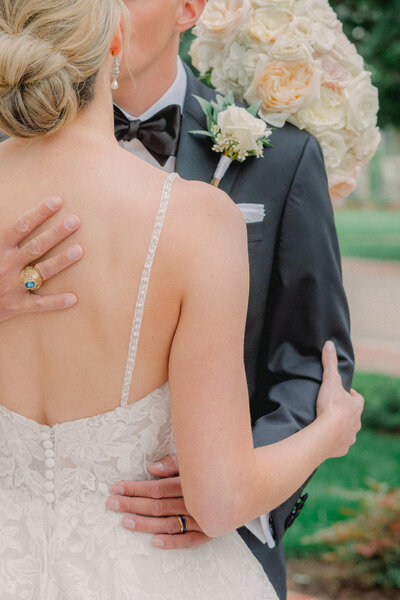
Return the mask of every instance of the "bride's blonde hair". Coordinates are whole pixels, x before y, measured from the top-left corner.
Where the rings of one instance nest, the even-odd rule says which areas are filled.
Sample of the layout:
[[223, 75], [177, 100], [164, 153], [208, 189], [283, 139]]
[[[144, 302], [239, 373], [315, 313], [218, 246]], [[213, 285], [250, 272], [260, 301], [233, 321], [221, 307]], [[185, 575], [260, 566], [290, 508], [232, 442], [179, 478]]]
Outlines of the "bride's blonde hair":
[[11, 136], [27, 138], [54, 132], [74, 117], [79, 109], [89, 103], [93, 99], [96, 76], [107, 55], [122, 18], [126, 18], [126, 8], [122, 0], [0, 0], [0, 130]]

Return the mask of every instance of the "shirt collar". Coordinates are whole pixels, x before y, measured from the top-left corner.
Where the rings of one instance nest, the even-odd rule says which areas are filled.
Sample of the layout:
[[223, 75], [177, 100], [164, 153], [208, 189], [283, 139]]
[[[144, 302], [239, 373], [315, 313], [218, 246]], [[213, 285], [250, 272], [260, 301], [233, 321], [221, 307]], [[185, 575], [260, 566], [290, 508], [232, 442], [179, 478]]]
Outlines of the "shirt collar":
[[130, 119], [137, 119], [144, 121], [150, 118], [168, 106], [175, 104], [180, 106], [182, 111], [184, 105], [187, 89], [187, 75], [183, 65], [182, 61], [178, 56], [177, 65], [177, 74], [174, 82], [160, 98], [157, 102], [150, 107], [147, 111], [136, 117], [131, 115], [120, 107], [117, 107]]

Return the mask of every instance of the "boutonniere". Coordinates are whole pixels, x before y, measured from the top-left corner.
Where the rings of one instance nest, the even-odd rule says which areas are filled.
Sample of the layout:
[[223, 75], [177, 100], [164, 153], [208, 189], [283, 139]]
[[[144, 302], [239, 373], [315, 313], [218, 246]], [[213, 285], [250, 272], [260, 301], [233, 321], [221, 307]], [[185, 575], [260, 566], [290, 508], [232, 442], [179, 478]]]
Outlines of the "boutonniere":
[[217, 188], [233, 161], [243, 162], [249, 157], [253, 156], [259, 158], [263, 156], [264, 147], [271, 145], [269, 139], [272, 132], [268, 127], [265, 121], [257, 117], [261, 103], [256, 104], [246, 108], [235, 106], [234, 95], [230, 93], [225, 96], [217, 95], [216, 100], [209, 102], [200, 97], [195, 96], [207, 118], [207, 130], [201, 131], [191, 131], [190, 134], [209, 136], [213, 141], [212, 150], [222, 154], [211, 183]]

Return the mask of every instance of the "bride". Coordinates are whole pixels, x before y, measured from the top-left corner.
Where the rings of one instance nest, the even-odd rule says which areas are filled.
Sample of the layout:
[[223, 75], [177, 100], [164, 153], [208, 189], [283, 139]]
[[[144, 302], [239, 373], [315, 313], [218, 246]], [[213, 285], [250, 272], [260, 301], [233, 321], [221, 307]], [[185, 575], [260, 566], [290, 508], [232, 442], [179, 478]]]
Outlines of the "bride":
[[[277, 597], [263, 570], [234, 529], [286, 500], [326, 458], [346, 454], [359, 429], [363, 400], [357, 393], [346, 394], [341, 386], [335, 350], [328, 342], [323, 353], [325, 376], [318, 400], [316, 420], [306, 429], [281, 442], [254, 451], [243, 359], [243, 343], [248, 291], [247, 233], [241, 214], [225, 194], [205, 184], [186, 182], [144, 163], [122, 149], [114, 139], [111, 88], [113, 57], [121, 51], [120, 22], [126, 30], [122, 0], [2, 0], [0, 7], [0, 129], [12, 137], [0, 145], [0, 236], [5, 235], [5, 226], [52, 192], [63, 197], [66, 210], [81, 215], [79, 238], [84, 239], [85, 257], [73, 268], [58, 275], [59, 282], [80, 299], [73, 307], [61, 313], [25, 314], [2, 323], [0, 351], [0, 599], [131, 599], [152, 600], [221, 599], [272, 600]], [[149, 478], [147, 465], [177, 449], [186, 506], [213, 542], [189, 550], [160, 553], [145, 534], [132, 535], [121, 526], [119, 515], [105, 509], [110, 485], [120, 480]], [[54, 246], [42, 225], [43, 234], [22, 246], [27, 265], [44, 254], [55, 256]], [[23, 271], [24, 284], [38, 288], [35, 271]], [[56, 293], [52, 278], [45, 285], [46, 294]], [[78, 228], [77, 217], [67, 217], [66, 226]]]

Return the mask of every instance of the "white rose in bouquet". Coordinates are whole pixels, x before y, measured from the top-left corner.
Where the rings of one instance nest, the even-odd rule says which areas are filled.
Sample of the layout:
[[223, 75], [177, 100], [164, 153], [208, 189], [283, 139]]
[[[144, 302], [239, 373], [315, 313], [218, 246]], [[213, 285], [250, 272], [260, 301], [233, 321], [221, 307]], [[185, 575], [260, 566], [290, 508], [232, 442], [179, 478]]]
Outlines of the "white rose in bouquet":
[[320, 97], [307, 107], [300, 109], [292, 122], [302, 129], [306, 129], [318, 137], [319, 132], [329, 129], [334, 130], [339, 130], [344, 128], [346, 124], [347, 104], [347, 99], [342, 93], [323, 86], [320, 87]]
[[354, 77], [364, 71], [364, 62], [362, 58], [358, 53], [354, 45], [348, 39], [341, 30], [337, 32], [334, 46], [331, 51], [330, 56], [342, 64], [348, 73], [350, 77]]
[[332, 173], [336, 169], [341, 165], [345, 156], [347, 149], [345, 141], [340, 133], [328, 130], [323, 132], [319, 136], [319, 142], [324, 156], [325, 164], [328, 174]]
[[347, 69], [331, 54], [328, 54], [321, 57], [320, 62], [322, 70], [322, 85], [337, 90], [342, 89], [347, 86], [351, 79], [351, 75]]
[[300, 16], [295, 18], [288, 28], [288, 34], [300, 40], [302, 40], [308, 43], [314, 51], [321, 53], [325, 53], [329, 51], [333, 48], [335, 41], [335, 36], [333, 31], [321, 23], [316, 23], [308, 17]]
[[261, 60], [262, 60], [264, 55], [257, 51], [252, 47], [245, 51], [245, 53], [242, 57], [240, 65], [240, 70], [239, 79], [240, 83], [244, 86], [244, 91], [249, 89]]
[[235, 42], [224, 51], [215, 56], [213, 60], [213, 66], [211, 78], [211, 82], [214, 87], [225, 93], [232, 91], [235, 96], [242, 97], [244, 93], [249, 87], [254, 77], [258, 65], [262, 56], [252, 48], [247, 48], [239, 43]]
[[307, 41], [299, 39], [291, 33], [287, 33], [280, 36], [271, 47], [270, 54], [272, 58], [281, 61], [309, 62], [312, 58], [312, 49], [310, 45]]
[[287, 33], [291, 35], [312, 45], [314, 36], [314, 21], [308, 17], [304, 16], [295, 16], [292, 21], [288, 28]]
[[316, 22], [331, 28], [335, 28], [338, 24], [337, 16], [326, 0], [297, 0], [294, 5], [294, 15], [307, 16]]
[[192, 62], [196, 69], [200, 72], [201, 76], [205, 76], [207, 73], [213, 66], [213, 60], [224, 51], [224, 45], [216, 39], [208, 40], [204, 41], [204, 39], [197, 38], [192, 43], [190, 51]]
[[226, 94], [231, 91], [235, 96], [240, 96], [245, 92], [246, 87], [240, 84], [240, 73], [243, 73], [243, 69], [241, 63], [234, 59], [233, 56], [240, 53], [239, 49], [236, 47], [232, 49], [233, 57], [229, 51], [222, 52], [215, 56], [212, 63], [213, 66], [210, 80], [212, 85], [222, 93]]
[[333, 49], [335, 42], [335, 33], [330, 29], [326, 26], [320, 23], [314, 23], [313, 28], [312, 46], [316, 52], [325, 54]]
[[250, 37], [258, 43], [265, 45], [271, 44], [276, 40], [278, 36], [284, 32], [293, 18], [290, 11], [271, 6], [271, 7], [256, 9], [250, 15], [248, 22], [247, 30]]
[[292, 9], [295, 0], [250, 0], [251, 6], [255, 8], [276, 7], [286, 9]]
[[373, 157], [376, 152], [381, 141], [381, 135], [379, 129], [376, 127], [372, 130], [369, 129], [358, 135], [353, 136], [354, 140], [354, 144], [352, 148], [352, 154], [354, 155], [357, 162], [362, 165], [367, 163]]
[[376, 88], [371, 85], [370, 75], [367, 73], [363, 73], [350, 83], [346, 89], [349, 104], [349, 108], [347, 116], [347, 127], [356, 132], [362, 132], [368, 129], [375, 128], [377, 120], [377, 114], [379, 107], [378, 92]]
[[[370, 74], [365, 71], [363, 59], [343, 32], [343, 27], [327, 0], [246, 0], [240, 3], [233, 0], [209, 0], [205, 14], [195, 32], [200, 41], [194, 41], [193, 61], [203, 75], [211, 71], [211, 81], [218, 91], [233, 92], [238, 100], [244, 100], [251, 104], [261, 103], [259, 114], [274, 127], [283, 127], [287, 121], [313, 134], [321, 144], [327, 169], [332, 198], [336, 199], [354, 190], [358, 167], [368, 162], [376, 150], [381, 137], [376, 126], [378, 106], [378, 94], [371, 82]], [[209, 46], [208, 51], [201, 43]], [[221, 44], [219, 51], [216, 44]]]
[[208, 0], [206, 7], [195, 29], [196, 35], [209, 34], [217, 35], [221, 38], [229, 38], [235, 31], [245, 17], [249, 7], [249, 0]]

